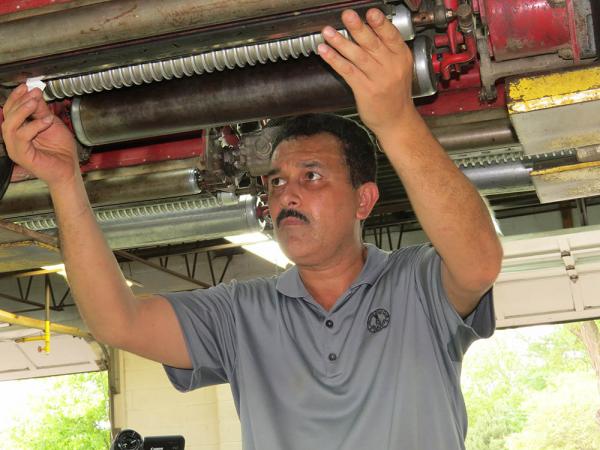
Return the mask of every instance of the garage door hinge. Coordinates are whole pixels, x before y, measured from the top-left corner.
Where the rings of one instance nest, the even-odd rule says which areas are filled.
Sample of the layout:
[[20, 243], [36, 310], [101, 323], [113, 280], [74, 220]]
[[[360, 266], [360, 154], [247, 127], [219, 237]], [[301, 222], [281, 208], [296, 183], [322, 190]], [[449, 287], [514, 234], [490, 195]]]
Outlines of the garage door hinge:
[[564, 242], [560, 242], [561, 256], [564, 265], [569, 278], [574, 284], [579, 278], [575, 265], [575, 260], [571, 253], [568, 243]]

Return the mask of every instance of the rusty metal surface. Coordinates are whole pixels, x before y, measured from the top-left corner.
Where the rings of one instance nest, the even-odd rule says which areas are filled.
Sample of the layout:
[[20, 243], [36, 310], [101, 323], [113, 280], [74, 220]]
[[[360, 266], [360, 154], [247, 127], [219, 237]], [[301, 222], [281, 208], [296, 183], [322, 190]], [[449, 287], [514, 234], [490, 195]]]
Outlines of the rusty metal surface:
[[484, 0], [480, 2], [482, 18], [489, 31], [489, 37], [495, 61], [503, 61], [518, 58], [557, 52], [560, 48], [571, 47], [571, 41], [567, 15], [566, 3], [559, 3], [546, 0]]
[[[217, 1], [183, 0], [164, 2], [159, 0], [133, 1], [111, 1], [66, 11], [28, 18], [0, 24], [0, 82], [14, 84], [32, 76], [56, 77], [190, 54], [225, 46], [234, 46], [297, 34], [306, 34], [317, 31], [326, 24], [340, 26], [340, 9], [349, 6], [361, 11], [371, 6], [384, 6], [381, 1], [365, 0], [348, 1], [300, 0], [277, 1], [251, 0], [221, 2]], [[9, 43], [4, 39], [10, 35]], [[56, 33], [57, 28], [64, 32]]]
[[48, 13], [107, 1], [108, 0], [2, 0], [0, 3], [0, 22], [5, 22]]
[[46, 265], [56, 264], [61, 262], [61, 256], [58, 247], [58, 239], [50, 235], [29, 230], [16, 224], [2, 220], [0, 220], [0, 272], [10, 272], [40, 267]]
[[576, 148], [600, 143], [600, 130], [597, 119], [600, 115], [600, 101], [575, 104], [523, 113], [511, 114], [512, 123], [526, 154], [530, 155], [543, 153], [547, 153], [564, 149]]
[[574, 66], [574, 61], [561, 58], [558, 54], [549, 54], [536, 56], [532, 56], [506, 61], [498, 62], [492, 61], [489, 49], [487, 38], [483, 36], [480, 30], [477, 30], [477, 45], [480, 62], [480, 70], [482, 90], [482, 95], [488, 100], [492, 100], [498, 97], [496, 82], [505, 77], [558, 70], [566, 68], [570, 68]]
[[600, 162], [595, 161], [537, 171], [531, 173], [531, 177], [537, 192], [539, 198], [542, 203], [546, 203], [580, 198], [600, 195]]
[[47, 234], [34, 231], [14, 223], [3, 220], [0, 220], [0, 243], [8, 243], [20, 241], [33, 240], [51, 247], [59, 248], [58, 238]]
[[57, 248], [35, 241], [17, 241], [19, 242], [0, 243], [0, 272], [10, 272], [57, 264], [62, 261], [61, 255]]
[[61, 53], [126, 41], [213, 25], [265, 16], [341, 2], [328, 0], [289, 0], [285, 1], [267, 0], [171, 0], [167, 2], [160, 0], [120, 0], [100, 3], [48, 14], [7, 22], [0, 26], [0, 63], [20, 61], [52, 54]]
[[600, 66], [591, 66], [586, 68], [566, 71], [559, 73], [520, 78], [510, 81], [507, 91], [507, 105], [511, 121], [526, 154], [536, 154], [600, 144], [600, 129], [597, 124], [600, 113]]

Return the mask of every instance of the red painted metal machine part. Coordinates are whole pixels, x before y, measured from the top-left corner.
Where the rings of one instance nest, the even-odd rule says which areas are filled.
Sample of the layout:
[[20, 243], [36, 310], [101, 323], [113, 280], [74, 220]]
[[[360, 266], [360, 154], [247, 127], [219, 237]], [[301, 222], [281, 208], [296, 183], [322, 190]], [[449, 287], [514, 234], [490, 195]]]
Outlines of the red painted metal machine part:
[[[480, 14], [489, 31], [490, 46], [496, 61], [554, 52], [560, 48], [572, 48], [575, 62], [579, 56], [572, 17], [573, 0], [567, 0], [563, 3], [546, 0], [473, 0], [473, 11]], [[434, 40], [435, 47], [443, 52], [434, 52], [433, 61], [434, 70], [440, 75], [439, 93], [436, 97], [417, 101], [418, 108], [422, 115], [442, 115], [500, 107], [504, 104], [503, 86], [499, 86], [498, 99], [494, 102], [480, 102], [478, 93], [481, 82], [474, 35], [470, 34], [465, 35], [458, 30], [458, 20], [450, 20], [445, 33], [435, 35]], [[92, 154], [88, 163], [81, 167], [83, 171], [113, 168], [172, 159], [181, 159], [201, 155], [206, 147], [203, 137], [136, 147], [125, 148]], [[63, 3], [67, 3], [72, 0], [2, 0], [0, 4], [0, 15]], [[55, 112], [69, 125], [69, 101], [54, 103]], [[445, 9], [457, 11], [459, 0], [444, 0]], [[13, 177], [14, 181], [28, 177], [22, 170], [16, 169]], [[234, 139], [226, 133], [226, 140]], [[415, 1], [413, 7], [421, 2]]]
[[[434, 55], [433, 60], [434, 72], [441, 74], [441, 79], [447, 82], [452, 79], [452, 67], [454, 67], [454, 72], [458, 75], [454, 78], [458, 80], [461, 76], [462, 65], [474, 61], [477, 55], [477, 50], [475, 37], [471, 34], [465, 35], [458, 30], [458, 24], [457, 20], [452, 20], [448, 25], [447, 29], [445, 34], [438, 34], [434, 36], [434, 44], [436, 48], [441, 48], [445, 47], [449, 50], [442, 54], [440, 58]], [[444, 0], [444, 5], [447, 10], [456, 11], [459, 4], [458, 0]], [[450, 88], [448, 82], [441, 85], [441, 89]], [[467, 69], [466, 73], [473, 72], [475, 68], [471, 66]], [[464, 44], [464, 51], [459, 47]]]
[[[88, 161], [80, 167], [82, 173], [98, 170], [112, 169], [154, 163], [164, 161], [186, 159], [203, 155], [205, 148], [205, 138], [203, 132], [199, 137], [195, 138], [146, 145], [113, 150], [96, 153], [92, 153]], [[13, 182], [23, 181], [34, 178], [33, 176], [19, 166], [15, 166], [11, 180]]]
[[572, 0], [567, 0], [561, 3], [548, 0], [479, 0], [479, 7], [482, 19], [489, 29], [489, 39], [493, 56], [496, 61], [501, 61], [555, 52], [562, 48], [570, 48], [577, 40], [570, 30], [568, 4], [572, 5]]
[[2, 0], [0, 3], [0, 15], [8, 14], [28, 10], [34, 9], [57, 4], [67, 3], [73, 0]]

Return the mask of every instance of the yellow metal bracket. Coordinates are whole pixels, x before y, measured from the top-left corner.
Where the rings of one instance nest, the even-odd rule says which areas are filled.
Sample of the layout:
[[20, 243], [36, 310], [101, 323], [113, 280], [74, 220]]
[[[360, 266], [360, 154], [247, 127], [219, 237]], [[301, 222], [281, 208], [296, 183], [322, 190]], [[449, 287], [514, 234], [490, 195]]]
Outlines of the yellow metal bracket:
[[[18, 315], [0, 309], [0, 322], [3, 322], [21, 326], [28, 328], [38, 329], [44, 331], [46, 327], [46, 321]], [[50, 322], [48, 324], [50, 333], [54, 333], [65, 334], [92, 340], [93, 338], [91, 334], [78, 328]]]
[[509, 114], [528, 112], [590, 101], [600, 100], [600, 65], [586, 68], [555, 73], [531, 76], [510, 80], [508, 84], [507, 95], [508, 99], [507, 106]]
[[15, 342], [19, 342], [44, 341], [44, 347], [38, 347], [38, 351], [48, 353], [50, 353], [50, 321], [46, 319], [44, 326], [44, 334], [40, 336], [26, 337], [15, 340]]
[[92, 339], [92, 336], [88, 333], [84, 332], [78, 328], [65, 326], [56, 324], [51, 324], [50, 319], [50, 304], [52, 296], [50, 285], [49, 276], [45, 275], [45, 321], [20, 316], [4, 311], [0, 310], [0, 322], [5, 322], [43, 330], [44, 335], [20, 338], [15, 341], [18, 342], [44, 341], [44, 346], [37, 347], [40, 352], [50, 353], [50, 345], [51, 331]]

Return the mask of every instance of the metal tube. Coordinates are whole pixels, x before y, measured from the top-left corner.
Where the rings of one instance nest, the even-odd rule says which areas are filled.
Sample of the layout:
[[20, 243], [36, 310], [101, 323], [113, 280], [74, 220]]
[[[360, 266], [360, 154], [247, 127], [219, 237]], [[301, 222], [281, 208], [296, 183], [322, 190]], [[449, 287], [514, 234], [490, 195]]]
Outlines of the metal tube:
[[517, 139], [511, 126], [509, 119], [496, 119], [477, 123], [471, 123], [464, 125], [430, 128], [433, 134], [447, 151], [489, 147], [505, 145], [511, 145], [517, 143]]
[[526, 191], [533, 191], [534, 187], [530, 177], [531, 168], [527, 168], [522, 162], [510, 162], [506, 163], [483, 166], [465, 167], [460, 167], [463, 173], [477, 188], [483, 194]]
[[140, 39], [236, 21], [245, 20], [315, 7], [344, 2], [339, 0], [173, 0], [167, 2], [160, 0], [113, 0], [52, 13], [29, 17], [0, 24], [0, 64], [26, 60]]
[[[47, 100], [84, 95], [103, 91], [128, 87], [214, 72], [228, 70], [294, 58], [318, 53], [317, 48], [324, 41], [320, 33], [315, 33], [307, 36], [258, 44], [211, 51], [195, 55], [154, 62], [131, 65], [83, 75], [72, 77], [49, 80], [45, 94]], [[347, 30], [339, 30], [342, 35], [348, 37]]]
[[[157, 167], [152, 168], [157, 172], [128, 174], [132, 171], [128, 168], [103, 171], [101, 179], [95, 179], [89, 176], [85, 176], [85, 187], [92, 206], [102, 206], [114, 204], [147, 201], [159, 198], [163, 199], [198, 194], [201, 190], [198, 184], [197, 171], [194, 167], [189, 167], [172, 170], [161, 170]], [[46, 184], [39, 180], [29, 180], [11, 184], [5, 196], [0, 203], [0, 217], [17, 217], [25, 215], [42, 214], [52, 211], [52, 203]], [[151, 166], [159, 166], [158, 163]]]
[[[264, 224], [256, 215], [258, 199], [252, 195], [238, 199], [228, 199], [208, 197], [157, 203], [150, 205], [123, 205], [117, 208], [94, 210], [95, 216], [111, 248], [122, 249], [163, 244], [195, 241], [211, 239], [263, 230]], [[53, 214], [18, 219], [14, 222], [31, 230], [56, 232], [56, 222]]]
[[[318, 53], [318, 45], [325, 42], [320, 32], [309, 35], [262, 43], [214, 50], [189, 56], [125, 66], [78, 76], [49, 80], [44, 94], [47, 100], [81, 95], [161, 81], [219, 71], [228, 70], [294, 58], [305, 57]], [[394, 8], [393, 22], [405, 40], [413, 40], [414, 34], [410, 12], [401, 4]], [[348, 38], [349, 34], [344, 28], [339, 33]]]
[[339, 110], [351, 107], [354, 101], [350, 88], [331, 72], [318, 57], [314, 56], [300, 61], [292, 60], [269, 65], [262, 65], [238, 70], [181, 79], [118, 91], [108, 91], [89, 96], [74, 98], [72, 112], [73, 125], [79, 140], [89, 146], [161, 136], [195, 130], [230, 123], [236, 123], [309, 112]]
[[[313, 112], [337, 111], [353, 107], [355, 103], [351, 90], [319, 57], [312, 56], [301, 60], [293, 60], [197, 77], [190, 77], [118, 91], [109, 91], [74, 99], [72, 109], [72, 122], [78, 138], [84, 145], [90, 146], [162, 136], [226, 124], [253, 121], [269, 117], [278, 117]], [[421, 50], [415, 53], [415, 74], [413, 80], [413, 95], [431, 94], [432, 86], [431, 55], [426, 52], [429, 47], [422, 42], [428, 38], [418, 37], [413, 44]]]

